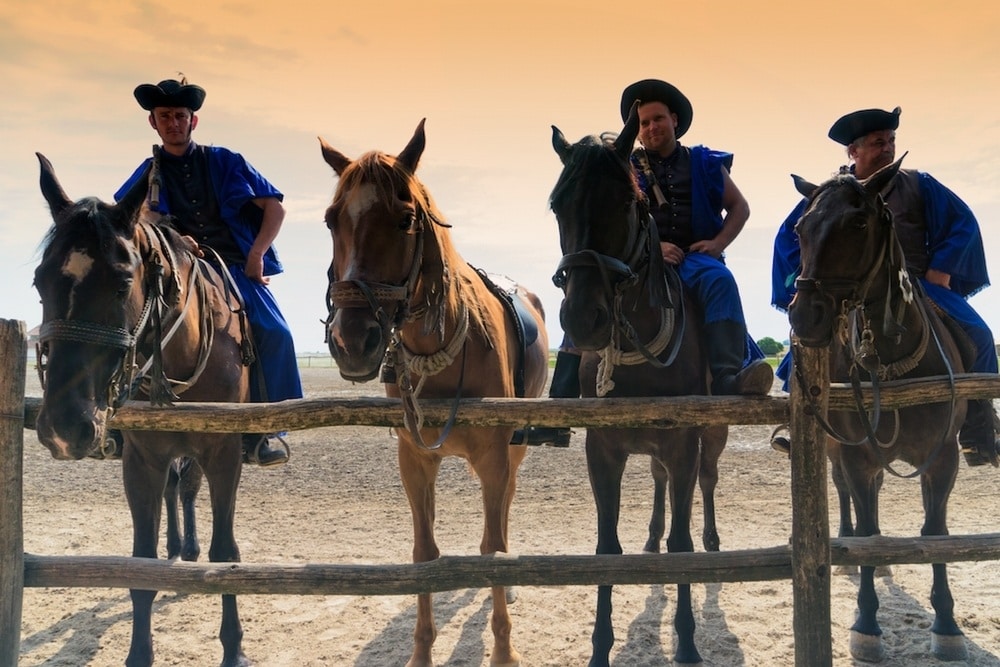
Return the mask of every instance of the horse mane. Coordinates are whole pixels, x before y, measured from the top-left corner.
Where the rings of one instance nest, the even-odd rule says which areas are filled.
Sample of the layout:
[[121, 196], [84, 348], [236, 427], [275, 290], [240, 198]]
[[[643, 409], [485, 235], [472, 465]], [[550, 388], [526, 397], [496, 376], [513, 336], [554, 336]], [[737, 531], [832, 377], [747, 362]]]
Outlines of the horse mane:
[[555, 208], [575, 197], [578, 190], [588, 187], [594, 181], [609, 179], [628, 185], [639, 199], [646, 198], [640, 188], [635, 174], [628, 163], [621, 159], [616, 152], [612, 143], [602, 136], [590, 135], [580, 140], [574, 147], [566, 164], [550, 195], [550, 208]]
[[[417, 212], [418, 219], [427, 220], [422, 229], [425, 234], [423, 265], [420, 277], [429, 310], [429, 322], [436, 322], [443, 308], [451, 312], [457, 312], [463, 303], [469, 309], [470, 329], [478, 331], [488, 342], [490, 338], [485, 316], [485, 304], [480, 297], [481, 291], [474, 288], [473, 279], [465, 270], [467, 264], [455, 248], [448, 230], [451, 226], [446, 221], [425, 186], [395, 157], [379, 151], [369, 151], [358, 158], [341, 174], [338, 191], [341, 195], [363, 184], [369, 184], [375, 188], [377, 198], [382, 201], [390, 201], [398, 197], [401, 188], [405, 188]], [[332, 205], [341, 204], [338, 197]]]

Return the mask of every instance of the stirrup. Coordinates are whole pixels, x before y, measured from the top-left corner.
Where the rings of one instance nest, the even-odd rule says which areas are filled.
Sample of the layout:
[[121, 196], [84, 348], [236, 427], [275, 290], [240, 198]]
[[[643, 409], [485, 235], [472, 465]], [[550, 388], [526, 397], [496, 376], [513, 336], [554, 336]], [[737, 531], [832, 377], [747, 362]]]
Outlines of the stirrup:
[[[290, 460], [290, 447], [283, 437], [277, 434], [263, 434], [258, 439], [255, 445], [251, 448], [243, 448], [243, 462], [254, 464], [264, 467], [279, 465], [286, 463]], [[262, 461], [260, 457], [260, 452], [262, 448], [268, 445], [271, 439], [275, 439], [281, 444], [285, 451], [285, 457], [282, 459], [276, 459], [272, 461]]]
[[790, 433], [788, 424], [783, 424], [776, 427], [772, 433], [770, 439], [770, 445], [774, 450], [790, 456]]

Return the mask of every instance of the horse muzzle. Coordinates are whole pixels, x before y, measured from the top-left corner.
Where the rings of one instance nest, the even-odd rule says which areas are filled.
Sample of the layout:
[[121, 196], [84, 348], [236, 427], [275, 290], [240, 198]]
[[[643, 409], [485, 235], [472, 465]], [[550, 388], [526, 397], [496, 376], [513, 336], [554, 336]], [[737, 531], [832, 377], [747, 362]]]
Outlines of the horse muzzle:
[[338, 309], [327, 326], [327, 340], [329, 350], [343, 379], [353, 382], [366, 382], [375, 378], [378, 374], [389, 341], [389, 331], [364, 308]]
[[58, 460], [79, 460], [98, 450], [104, 438], [107, 428], [108, 410], [98, 410], [96, 406], [74, 408], [61, 406], [56, 410], [44, 400], [36, 421], [36, 433], [40, 442], [48, 448], [53, 457]]
[[819, 348], [829, 346], [833, 339], [835, 314], [836, 314], [834, 299], [824, 294], [814, 291], [799, 291], [795, 295], [788, 309], [789, 321], [791, 327], [801, 344], [807, 347]]

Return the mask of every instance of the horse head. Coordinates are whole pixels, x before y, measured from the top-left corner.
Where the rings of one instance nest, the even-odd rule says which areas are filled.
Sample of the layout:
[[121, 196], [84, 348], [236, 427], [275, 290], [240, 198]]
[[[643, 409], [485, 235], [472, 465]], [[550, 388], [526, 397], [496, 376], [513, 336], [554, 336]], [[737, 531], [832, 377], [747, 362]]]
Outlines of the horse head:
[[135, 233], [137, 215], [146, 197], [146, 187], [137, 187], [116, 206], [90, 197], [73, 202], [64, 192], [48, 159], [37, 153], [41, 168], [40, 187], [55, 220], [45, 239], [41, 261], [34, 273], [34, 284], [39, 293], [43, 312], [37, 355], [44, 396], [37, 420], [37, 436], [57, 459], [81, 459], [103, 441], [109, 409], [130, 350], [134, 349], [135, 337], [132, 326], [138, 321], [143, 304], [140, 273], [142, 261], [131, 239]]
[[[609, 344], [622, 308], [622, 299], [649, 296], [651, 303], [662, 301], [665, 295], [661, 280], [663, 268], [655, 233], [628, 159], [638, 133], [638, 119], [634, 108], [621, 133], [612, 141], [593, 136], [585, 137], [575, 144], [570, 144], [559, 129], [553, 125], [552, 144], [564, 167], [550, 197], [550, 203], [557, 220], [563, 257], [552, 280], [565, 292], [559, 316], [562, 327], [578, 348], [588, 350], [602, 349]], [[644, 273], [648, 284], [639, 284]]]
[[890, 261], [903, 267], [902, 257], [896, 257], [891, 214], [880, 194], [898, 172], [903, 157], [864, 180], [858, 180], [851, 174], [840, 174], [817, 186], [793, 175], [797, 190], [808, 199], [807, 207], [795, 226], [800, 246], [800, 272], [796, 282], [796, 293], [789, 307], [789, 323], [802, 344], [813, 347], [824, 347], [830, 344], [848, 312], [865, 304], [871, 293], [883, 298], [886, 281], [892, 279], [884, 269]]
[[366, 382], [377, 375], [392, 334], [408, 317], [417, 316], [411, 310], [411, 302], [422, 298], [434, 314], [447, 278], [434, 237], [434, 225], [443, 226], [427, 192], [414, 175], [425, 145], [424, 120], [421, 120], [406, 147], [395, 157], [374, 150], [353, 161], [320, 139], [323, 158], [340, 178], [333, 199], [324, 217], [333, 239], [333, 257], [328, 273], [326, 336], [328, 346], [342, 376], [351, 381]]

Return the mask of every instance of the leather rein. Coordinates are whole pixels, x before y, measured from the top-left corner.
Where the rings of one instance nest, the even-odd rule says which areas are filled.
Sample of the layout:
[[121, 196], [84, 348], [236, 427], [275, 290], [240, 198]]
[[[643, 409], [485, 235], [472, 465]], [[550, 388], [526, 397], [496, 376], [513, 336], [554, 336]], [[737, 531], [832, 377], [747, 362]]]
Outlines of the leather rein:
[[[469, 325], [469, 313], [463, 301], [458, 314], [456, 330], [448, 344], [434, 354], [424, 355], [415, 353], [406, 346], [403, 337], [404, 325], [424, 317], [423, 333], [427, 334], [435, 330], [444, 336], [445, 314], [431, 303], [415, 307], [411, 305], [422, 270], [425, 226], [434, 222], [421, 210], [416, 222], [416, 246], [408, 275], [403, 286], [355, 279], [339, 281], [331, 276], [326, 299], [328, 314], [324, 322], [327, 337], [338, 308], [367, 307], [374, 316], [380, 327], [380, 332], [389, 331], [389, 339], [386, 343], [382, 374], [382, 382], [395, 383], [398, 387], [403, 408], [405, 427], [419, 447], [429, 450], [440, 449], [454, 425], [463, 389], [466, 357], [465, 350]], [[424, 415], [417, 399], [428, 377], [439, 373], [452, 365], [460, 353], [462, 358], [459, 382], [449, 416], [438, 439], [430, 445], [426, 444], [420, 432], [424, 425]], [[420, 376], [415, 385], [413, 375]]]
[[[941, 342], [930, 320], [920, 286], [911, 282], [893, 224], [892, 213], [881, 195], [876, 199], [876, 217], [887, 230], [875, 261], [860, 280], [796, 278], [796, 291], [819, 294], [840, 305], [833, 331], [838, 340], [851, 354], [850, 377], [857, 414], [865, 433], [861, 439], [851, 439], [838, 432], [822, 417], [817, 401], [806, 392], [814, 417], [828, 435], [844, 445], [855, 446], [867, 444], [884, 469], [901, 479], [922, 475], [936, 458], [944, 443], [944, 437], [951, 423], [957, 400], [954, 370], [945, 353]], [[945, 430], [935, 449], [922, 465], [912, 472], [904, 475], [894, 470], [886, 459], [882, 450], [892, 447], [898, 438], [900, 427], [899, 410], [893, 410], [894, 432], [888, 441], [880, 441], [876, 433], [882, 416], [880, 387], [882, 382], [899, 378], [916, 367], [926, 354], [931, 337], [947, 369], [951, 392], [950, 410]], [[907, 308], [912, 305], [923, 325], [917, 346], [907, 355], [888, 363], [883, 363], [877, 350], [876, 339], [867, 308], [874, 303], [884, 303], [881, 334], [896, 345], [900, 343], [903, 330], [902, 323]], [[867, 371], [872, 386], [873, 404], [871, 415], [865, 407], [860, 384], [860, 371]], [[882, 269], [886, 272], [887, 289], [884, 298], [873, 300], [867, 298], [870, 289]], [[799, 366], [795, 365], [796, 376], [803, 387], [807, 386]]]
[[[652, 218], [636, 198], [633, 202], [639, 209], [628, 224], [629, 237], [625, 245], [624, 260], [589, 249], [562, 256], [552, 280], [557, 288], [565, 289], [571, 271], [578, 268], [594, 268], [598, 270], [605, 295], [613, 310], [612, 333], [607, 346], [598, 352], [600, 359], [597, 374], [596, 395], [602, 398], [615, 387], [612, 377], [615, 366], [649, 363], [658, 368], [666, 368], [674, 362], [681, 344], [685, 321], [680, 284], [674, 272], [666, 271], [664, 275], [674, 278], [667, 287], [670, 292], [677, 295], [674, 307], [660, 306], [660, 328], [650, 342], [642, 342], [624, 307], [626, 293], [639, 285], [641, 274], [646, 273], [647, 281], [661, 278], [650, 275], [651, 253], [660, 252], [658, 240], [652, 229]], [[658, 357], [673, 339], [673, 343], [665, 361], [660, 361]], [[626, 342], [633, 349], [623, 350], [622, 341]]]

